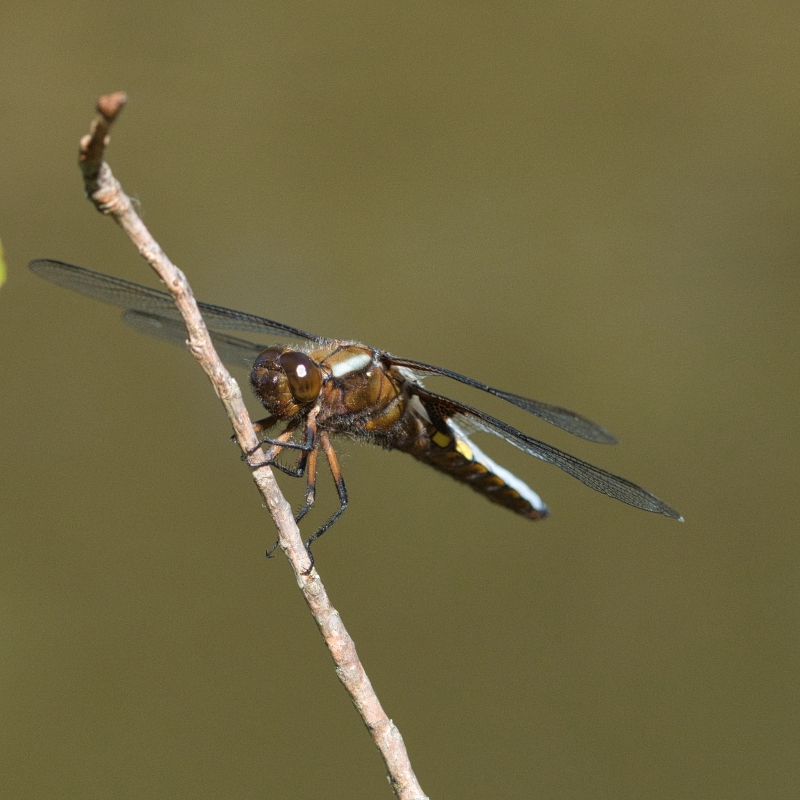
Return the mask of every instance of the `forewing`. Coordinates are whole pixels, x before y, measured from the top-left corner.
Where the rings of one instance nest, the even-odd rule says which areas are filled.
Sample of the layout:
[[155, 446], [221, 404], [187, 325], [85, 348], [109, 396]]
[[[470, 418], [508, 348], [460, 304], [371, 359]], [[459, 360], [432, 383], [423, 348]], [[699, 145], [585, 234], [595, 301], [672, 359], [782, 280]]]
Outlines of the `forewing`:
[[445, 420], [453, 418], [468, 431], [480, 430], [498, 436], [524, 452], [556, 466], [594, 490], [637, 508], [665, 515], [680, 520], [684, 519], [679, 513], [648, 491], [626, 479], [583, 461], [552, 446], [528, 436], [509, 425], [485, 413], [437, 394], [423, 390], [416, 392], [428, 412]]
[[542, 419], [547, 422], [584, 439], [598, 443], [613, 444], [617, 443], [617, 439], [605, 429], [584, 417], [570, 410], [500, 390], [455, 372], [439, 367], [412, 360], [397, 358], [388, 354], [383, 355], [394, 366], [408, 368], [422, 376], [439, 375], [450, 378], [498, 397]]
[[[180, 346], [185, 346], [188, 336], [184, 322], [128, 309], [123, 315], [123, 320], [131, 327], [138, 331]], [[266, 346], [255, 343], [217, 331], [209, 331], [216, 351], [221, 359], [231, 366], [250, 368]]]
[[[30, 269], [39, 276], [59, 285], [100, 301], [123, 308], [158, 316], [166, 319], [181, 320], [171, 296], [166, 292], [66, 263], [52, 260], [37, 260], [30, 263]], [[283, 337], [297, 338], [317, 343], [329, 340], [309, 334], [296, 328], [255, 315], [203, 302], [197, 303], [209, 329], [235, 330], [276, 334]]]

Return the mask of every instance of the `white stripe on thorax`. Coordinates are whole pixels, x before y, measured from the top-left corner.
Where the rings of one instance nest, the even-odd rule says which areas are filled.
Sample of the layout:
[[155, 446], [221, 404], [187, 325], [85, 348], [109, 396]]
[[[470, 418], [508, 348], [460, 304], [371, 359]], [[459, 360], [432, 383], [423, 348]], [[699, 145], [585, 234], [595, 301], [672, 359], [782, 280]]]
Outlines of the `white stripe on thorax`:
[[358, 370], [370, 363], [372, 359], [370, 354], [366, 353], [359, 353], [337, 363], [332, 366], [331, 371], [334, 377], [341, 377], [345, 375]]

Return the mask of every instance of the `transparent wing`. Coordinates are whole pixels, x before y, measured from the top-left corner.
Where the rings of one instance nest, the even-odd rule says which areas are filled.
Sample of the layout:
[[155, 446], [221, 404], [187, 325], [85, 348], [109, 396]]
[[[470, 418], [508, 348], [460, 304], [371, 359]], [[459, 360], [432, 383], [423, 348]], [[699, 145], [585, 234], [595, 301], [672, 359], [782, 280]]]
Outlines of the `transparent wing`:
[[[123, 315], [124, 322], [135, 330], [180, 346], [185, 346], [188, 336], [183, 322], [137, 311], [127, 310]], [[251, 368], [255, 360], [267, 346], [262, 345], [217, 331], [209, 331], [214, 346], [221, 359], [231, 366]]]
[[613, 444], [617, 443], [617, 439], [605, 429], [584, 417], [570, 410], [500, 390], [468, 377], [449, 370], [420, 362], [395, 357], [388, 354], [383, 354], [387, 361], [396, 366], [410, 369], [421, 377], [433, 375], [444, 376], [489, 393], [531, 413], [549, 423], [584, 439], [598, 443]]
[[417, 393], [428, 412], [446, 421], [452, 417], [466, 432], [483, 431], [496, 435], [520, 450], [558, 467], [590, 488], [639, 509], [662, 514], [683, 521], [682, 515], [654, 495], [630, 481], [586, 462], [543, 442], [530, 437], [507, 424], [478, 410], [425, 390]]
[[[30, 269], [39, 276], [59, 285], [100, 301], [123, 308], [157, 316], [166, 319], [180, 320], [180, 316], [170, 295], [165, 292], [63, 262], [51, 260], [35, 260], [30, 263]], [[197, 302], [209, 330], [235, 330], [276, 334], [283, 337], [297, 338], [317, 343], [330, 341], [322, 337], [318, 337], [293, 327], [255, 315], [203, 302]]]

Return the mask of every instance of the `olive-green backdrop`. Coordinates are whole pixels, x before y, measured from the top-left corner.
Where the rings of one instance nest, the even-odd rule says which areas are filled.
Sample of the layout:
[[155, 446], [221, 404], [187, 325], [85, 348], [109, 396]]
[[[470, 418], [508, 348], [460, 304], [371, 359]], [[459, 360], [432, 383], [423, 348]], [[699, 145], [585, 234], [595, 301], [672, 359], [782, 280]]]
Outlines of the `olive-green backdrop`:
[[[396, 3], [230, 2], [6, 2], [0, 26], [0, 232], [10, 272], [0, 300], [0, 794], [10, 798], [389, 798], [382, 763], [338, 682], [284, 559], [264, 560], [275, 532], [234, 446], [220, 405], [188, 353], [128, 331], [112, 309], [55, 288], [27, 273], [32, 257], [58, 258], [157, 285], [124, 236], [85, 201], [75, 155], [99, 94], [123, 88], [131, 98], [113, 135], [109, 160], [152, 230], [203, 299], [252, 311], [322, 334], [353, 338], [584, 413], [619, 435], [618, 448], [588, 444], [460, 387], [432, 384], [650, 489], [685, 514], [684, 525], [616, 503], [499, 441], [478, 443], [540, 491], [553, 513], [545, 523], [520, 519], [404, 456], [346, 442], [340, 448], [352, 507], [316, 549], [318, 566], [387, 711], [401, 729], [422, 785], [431, 798], [783, 799], [800, 797], [798, 686], [798, 327], [800, 236], [800, 6], [795, 2]], [[319, 511], [306, 530], [336, 505], [333, 487], [322, 475]]]

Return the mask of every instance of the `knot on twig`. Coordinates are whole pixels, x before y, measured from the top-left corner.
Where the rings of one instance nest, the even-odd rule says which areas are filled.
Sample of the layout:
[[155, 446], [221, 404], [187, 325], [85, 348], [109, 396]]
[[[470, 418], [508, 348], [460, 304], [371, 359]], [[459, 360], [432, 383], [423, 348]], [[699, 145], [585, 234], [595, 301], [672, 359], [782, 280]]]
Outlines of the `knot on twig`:
[[91, 199], [100, 213], [119, 216], [128, 210], [130, 206], [130, 201], [122, 191], [120, 185], [113, 176], [105, 163], [102, 164], [101, 173], [107, 172], [108, 175], [102, 174], [98, 176], [99, 187], [91, 193]]

